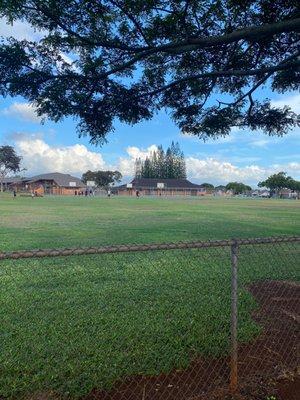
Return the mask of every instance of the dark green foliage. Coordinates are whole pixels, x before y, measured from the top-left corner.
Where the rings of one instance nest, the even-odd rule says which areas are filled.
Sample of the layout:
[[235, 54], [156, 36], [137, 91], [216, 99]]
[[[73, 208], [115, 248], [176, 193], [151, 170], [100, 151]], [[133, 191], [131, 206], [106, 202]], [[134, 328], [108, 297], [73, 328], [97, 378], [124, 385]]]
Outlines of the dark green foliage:
[[150, 156], [144, 160], [146, 161], [136, 160], [136, 170], [135, 177], [149, 178], [176, 179], [186, 179], [186, 167], [184, 155], [179, 146], [179, 142], [175, 143], [173, 141], [171, 145], [165, 153], [161, 144], [157, 150], [152, 152]]
[[300, 181], [297, 181], [293, 179], [292, 178], [289, 182], [288, 187], [290, 189], [299, 193], [300, 193]]
[[272, 195], [274, 193], [278, 194], [282, 189], [288, 189], [292, 190], [296, 192], [300, 192], [300, 182], [293, 179], [293, 178], [289, 176], [288, 177], [286, 172], [280, 172], [276, 174], [274, 174], [269, 177], [264, 181], [258, 183], [259, 188], [260, 187], [266, 187], [270, 189]]
[[21, 157], [17, 155], [13, 147], [11, 146], [0, 146], [0, 179], [1, 193], [3, 190], [3, 180], [8, 174], [13, 173], [19, 172], [20, 170]]
[[205, 188], [207, 191], [211, 191], [214, 190], [214, 185], [213, 185], [209, 183], [202, 183], [201, 186]]
[[[299, 123], [299, 117], [288, 107], [274, 108], [267, 99], [260, 102], [254, 98], [255, 91], [265, 85], [280, 93], [299, 89], [300, 75], [299, 45], [300, 13], [300, 4], [298, 0], [252, 0], [246, 1], [168, 0], [93, 0], [81, 1], [59, 0], [0, 0], [0, 16], [11, 22], [21, 19], [44, 33], [43, 40], [21, 41], [11, 38], [0, 43], [0, 95], [23, 96], [37, 107], [38, 114], [57, 121], [67, 116], [77, 118], [79, 135], [89, 135], [92, 142], [97, 143], [105, 141], [108, 132], [112, 131], [115, 118], [130, 125], [151, 118], [159, 109], [166, 109], [183, 132], [187, 132], [204, 139], [228, 135], [233, 126], [261, 129], [269, 135], [282, 135]], [[65, 61], [62, 55], [68, 55], [74, 62]]]
[[96, 186], [101, 187], [107, 187], [111, 185], [114, 185], [115, 182], [120, 182], [122, 178], [122, 174], [118, 171], [94, 171], [94, 172], [90, 170], [83, 174], [82, 179], [83, 182], [86, 183], [89, 181], [95, 181]]
[[231, 182], [226, 185], [226, 190], [230, 190], [233, 191], [234, 194], [242, 194], [252, 190], [250, 186], [244, 184], [239, 182]]

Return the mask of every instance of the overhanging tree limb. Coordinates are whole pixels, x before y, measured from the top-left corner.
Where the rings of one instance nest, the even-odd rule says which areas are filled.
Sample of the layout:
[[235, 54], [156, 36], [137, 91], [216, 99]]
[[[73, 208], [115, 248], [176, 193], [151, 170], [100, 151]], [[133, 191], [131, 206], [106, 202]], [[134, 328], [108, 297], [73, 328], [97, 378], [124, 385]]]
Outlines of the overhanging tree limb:
[[293, 62], [287, 64], [267, 67], [260, 68], [252, 70], [237, 70], [219, 71], [215, 71], [199, 74], [193, 75], [179, 79], [168, 84], [156, 90], [152, 91], [148, 93], [144, 93], [143, 95], [153, 96], [173, 87], [185, 82], [193, 80], [197, 80], [205, 78], [221, 77], [240, 76], [253, 76], [262, 74], [267, 73], [272, 73], [278, 71], [285, 70], [290, 68], [295, 67], [295, 68], [300, 66], [300, 60]]
[[[238, 29], [230, 33], [208, 37], [193, 37], [189, 38], [185, 41], [169, 43], [158, 46], [130, 46], [123, 44], [118, 44], [112, 41], [105, 41], [91, 40], [90, 38], [80, 35], [75, 31], [71, 29], [60, 21], [47, 7], [37, 5], [36, 10], [42, 13], [55, 22], [59, 27], [72, 36], [76, 37], [80, 40], [89, 45], [140, 53], [142, 52], [138, 59], [141, 59], [157, 52], [166, 52], [170, 51], [183, 52], [231, 43], [244, 39], [251, 41], [258, 42], [264, 37], [272, 36], [276, 34], [292, 32], [295, 31], [300, 33], [300, 18], [289, 19], [271, 24], [266, 24], [262, 26], [252, 26], [242, 29]], [[133, 17], [129, 17], [135, 24], [141, 34], [141, 29]], [[119, 7], [118, 3], [113, 0], [111, 0], [111, 3]], [[146, 39], [144, 33], [142, 38]], [[130, 15], [128, 12], [126, 15]]]
[[108, 71], [101, 76], [104, 77], [108, 77], [108, 76], [124, 70], [130, 67], [152, 55], [161, 52], [177, 53], [208, 48], [224, 44], [229, 44], [244, 39], [248, 39], [255, 42], [259, 42], [263, 37], [272, 36], [279, 33], [290, 32], [295, 30], [300, 31], [300, 18], [295, 18], [297, 19], [282, 22], [261, 27], [250, 27], [243, 30], [241, 29], [226, 35], [219, 35], [210, 37], [190, 39], [188, 41], [179, 43], [173, 43], [156, 47], [140, 52], [130, 60]]
[[[295, 0], [251, 0], [251, 7], [246, 7], [244, 3], [227, 0], [216, 2], [201, 0], [144, 1], [130, 0], [92, 0], [88, 1], [70, 0], [6, 0], [0, 2], [0, 14], [10, 21], [21, 20], [44, 32], [42, 40], [35, 36], [32, 41], [9, 39], [0, 43], [0, 94], [13, 96], [20, 95], [37, 106], [39, 114], [57, 121], [68, 115], [78, 120], [79, 135], [89, 135], [93, 143], [104, 142], [116, 119], [131, 124], [151, 118], [157, 110], [164, 108], [169, 112], [179, 128], [203, 138], [223, 136], [231, 133], [232, 126], [238, 125], [261, 130], [270, 135], [281, 135], [299, 124], [300, 118], [287, 107], [272, 107], [269, 101], [253, 97], [254, 90], [268, 80], [273, 90], [279, 93], [299, 90], [300, 78], [299, 57], [288, 61], [288, 55], [299, 52], [300, 14], [299, 2]], [[234, 100], [226, 107], [207, 106], [215, 99], [215, 92], [220, 93], [219, 104], [225, 104], [228, 95]], [[76, 71], [72, 65], [63, 62], [60, 56], [65, 54], [76, 58]]]
[[[114, 49], [131, 52], [142, 51], [148, 47], [142, 47], [138, 48], [126, 45], [121, 43], [117, 43], [112, 41], [101, 41], [97, 40], [95, 41], [85, 36], [80, 35], [75, 31], [71, 29], [52, 13], [50, 9], [42, 5], [40, 6], [37, 5], [35, 10], [45, 15], [56, 24], [60, 28], [71, 36], [76, 37], [83, 44], [90, 46], [97, 47], [103, 47], [109, 49]], [[35, 9], [32, 6], [31, 9]]]
[[[143, 58], [158, 52], [166, 52], [170, 51], [183, 52], [212, 47], [224, 44], [229, 44], [241, 40], [247, 40], [255, 42], [259, 42], [262, 38], [271, 36], [282, 33], [286, 33], [295, 31], [300, 33], [300, 18], [296, 18], [290, 20], [282, 21], [271, 24], [266, 24], [262, 26], [251, 26], [244, 29], [239, 29], [231, 33], [209, 37], [191, 38], [182, 42], [176, 42], [165, 44], [160, 46], [152, 47], [140, 54], [139, 59]], [[136, 51], [141, 51], [141, 48], [137, 48]]]

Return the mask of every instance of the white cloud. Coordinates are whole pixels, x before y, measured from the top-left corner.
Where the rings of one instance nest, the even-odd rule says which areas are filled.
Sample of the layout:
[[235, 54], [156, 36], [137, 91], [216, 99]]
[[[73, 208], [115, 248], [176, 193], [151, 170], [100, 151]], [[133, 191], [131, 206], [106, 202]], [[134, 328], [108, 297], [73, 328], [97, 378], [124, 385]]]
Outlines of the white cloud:
[[[255, 185], [260, 181], [272, 174], [281, 171], [285, 171], [296, 179], [300, 178], [300, 162], [291, 162], [284, 164], [280, 164], [272, 165], [267, 167], [261, 166], [255, 163], [242, 167], [235, 165], [233, 162], [234, 157], [230, 160], [226, 161], [213, 158], [199, 157], [190, 156], [186, 158], [187, 174], [190, 179], [201, 183], [208, 181], [216, 184], [227, 183], [230, 181], [242, 181], [249, 184]], [[136, 158], [140, 158], [144, 159], [153, 151], [157, 149], [157, 145], [153, 145], [144, 150], [137, 147], [128, 147], [126, 150], [128, 157], [120, 157], [116, 168], [120, 170], [124, 176], [132, 176], [134, 172], [134, 162]], [[260, 160], [256, 157], [253, 157], [250, 161], [254, 162]]]
[[63, 66], [63, 63], [69, 64], [68, 65], [68, 67], [72, 69], [75, 72], [80, 73], [80, 69], [77, 67], [76, 62], [78, 59], [78, 58], [75, 53], [70, 54], [66, 54], [66, 53], [61, 52], [59, 53], [63, 61], [63, 62], [57, 62], [56, 65], [59, 70], [61, 70]]
[[263, 148], [267, 147], [270, 143], [274, 143], [275, 140], [273, 139], [274, 140], [266, 139], [257, 139], [259, 140], [255, 140], [251, 142], [250, 141], [250, 145], [254, 147], [259, 147]]
[[[91, 151], [85, 146], [81, 144], [77, 144], [70, 146], [51, 146], [44, 140], [42, 135], [15, 134], [10, 137], [14, 142], [18, 153], [23, 156], [23, 167], [27, 168], [27, 175], [31, 175], [48, 172], [59, 172], [70, 173], [79, 176], [88, 170], [109, 169], [117, 169], [122, 173], [126, 181], [134, 174], [134, 160], [139, 157], [143, 159], [158, 147], [154, 144], [146, 149], [131, 146], [126, 149], [127, 156], [119, 157], [114, 165], [107, 163], [99, 152]], [[220, 160], [213, 158], [190, 156], [186, 158], [188, 178], [198, 183], [209, 182], [216, 184], [223, 184], [232, 181], [240, 181], [255, 186], [260, 181], [272, 174], [281, 171], [285, 171], [295, 179], [300, 179], [300, 162], [291, 161], [287, 163], [274, 164], [266, 167], [254, 163], [250, 165], [241, 167], [234, 164], [233, 160]]]
[[281, 171], [285, 171], [297, 180], [300, 176], [300, 162], [292, 162], [284, 164], [280, 164], [272, 165], [267, 167], [256, 165], [255, 164], [243, 167], [239, 167], [228, 161], [222, 161], [211, 158], [201, 159], [192, 157], [188, 157], [186, 160], [188, 176], [192, 179], [203, 182], [206, 181], [210, 181], [213, 183], [227, 183], [230, 181], [241, 181], [250, 184], [255, 184], [272, 174]]
[[296, 113], [300, 113], [300, 94], [296, 94], [296, 95], [285, 96], [278, 100], [275, 100], [271, 101], [271, 104], [275, 107], [281, 107], [288, 106]]
[[30, 40], [28, 41], [40, 40], [45, 34], [45, 32], [36, 30], [29, 24], [20, 20], [13, 21], [13, 25], [7, 22], [6, 18], [0, 18], [0, 35], [6, 38], [13, 37], [18, 40]]
[[74, 62], [73, 61], [71, 57], [66, 54], [61, 52], [60, 54], [61, 56], [64, 61], [65, 62], [70, 65]]
[[40, 117], [37, 116], [35, 109], [35, 107], [28, 103], [15, 102], [0, 112], [2, 115], [20, 119], [24, 121], [37, 123], [41, 121]]
[[139, 149], [138, 147], [130, 146], [132, 147], [127, 147], [126, 151], [130, 157], [134, 159], [134, 160], [137, 158], [145, 159], [145, 158], [150, 156], [152, 152], [156, 151], [157, 150], [157, 146], [156, 145], [152, 145], [145, 149]]
[[44, 141], [43, 134], [40, 133], [32, 135], [24, 133], [16, 133], [9, 136], [10, 140], [14, 142], [18, 153], [22, 156], [23, 167], [27, 168], [27, 175], [50, 172], [60, 172], [71, 173], [75, 175], [80, 176], [88, 170], [118, 169], [125, 177], [131, 177], [134, 173], [134, 163], [137, 157], [144, 159], [157, 149], [156, 145], [149, 146], [146, 150], [131, 146], [126, 149], [127, 156], [119, 157], [114, 165], [105, 162], [101, 153], [89, 150], [85, 145], [77, 144], [70, 146], [51, 146]]
[[17, 151], [23, 158], [22, 161], [23, 165], [27, 170], [27, 174], [30, 175], [49, 172], [56, 172], [71, 173], [79, 176], [88, 170], [106, 169], [108, 167], [102, 157], [100, 153], [89, 151], [85, 145], [77, 144], [70, 146], [51, 146], [44, 141], [39, 135], [33, 135], [29, 136], [25, 134], [21, 134], [19, 135], [15, 135], [15, 143]]
[[158, 149], [156, 145], [152, 145], [145, 149], [141, 149], [137, 147], [133, 146], [129, 146], [126, 150], [127, 154], [130, 157], [120, 157], [118, 161], [117, 169], [125, 176], [132, 176], [134, 173], [134, 163], [137, 158], [141, 158], [143, 160], [148, 156], [154, 151]]

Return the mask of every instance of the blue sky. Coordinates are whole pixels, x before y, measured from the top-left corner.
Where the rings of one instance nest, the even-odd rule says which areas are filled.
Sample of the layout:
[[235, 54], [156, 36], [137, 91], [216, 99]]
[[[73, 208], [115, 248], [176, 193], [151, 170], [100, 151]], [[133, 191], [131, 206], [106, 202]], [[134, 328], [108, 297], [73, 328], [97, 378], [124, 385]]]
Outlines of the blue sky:
[[[27, 168], [26, 175], [32, 175], [45, 172], [66, 172], [79, 176], [88, 169], [94, 170], [111, 168], [118, 169], [124, 174], [124, 180], [129, 179], [133, 171], [133, 163], [136, 156], [144, 157], [157, 145], [161, 144], [166, 148], [173, 140], [179, 142], [181, 147], [185, 154], [187, 163], [188, 177], [195, 182], [210, 182], [214, 184], [221, 184], [231, 181], [241, 181], [255, 186], [259, 180], [263, 179], [272, 173], [284, 170], [295, 178], [300, 180], [300, 128], [295, 129], [282, 138], [268, 136], [260, 132], [233, 130], [230, 136], [213, 141], [204, 142], [195, 137], [183, 136], [165, 112], [161, 112], [150, 121], [141, 123], [133, 127], [118, 123], [115, 124], [115, 132], [108, 135], [108, 143], [101, 147], [97, 147], [90, 144], [88, 138], [78, 138], [76, 131], [76, 122], [71, 119], [67, 119], [60, 123], [47, 122], [42, 124], [36, 116], [33, 108], [23, 98], [1, 98], [0, 109], [0, 144], [9, 144], [14, 145], [23, 158], [23, 166]], [[289, 105], [296, 112], [300, 113], [300, 93], [287, 93], [281, 96], [266, 89], [261, 93], [257, 94], [259, 99], [262, 95], [269, 98], [277, 105]], [[30, 28], [22, 23], [18, 23], [14, 28], [13, 32], [15, 37], [26, 37], [32, 35]], [[7, 35], [12, 33], [11, 28], [2, 23], [0, 29], [0, 35]]]

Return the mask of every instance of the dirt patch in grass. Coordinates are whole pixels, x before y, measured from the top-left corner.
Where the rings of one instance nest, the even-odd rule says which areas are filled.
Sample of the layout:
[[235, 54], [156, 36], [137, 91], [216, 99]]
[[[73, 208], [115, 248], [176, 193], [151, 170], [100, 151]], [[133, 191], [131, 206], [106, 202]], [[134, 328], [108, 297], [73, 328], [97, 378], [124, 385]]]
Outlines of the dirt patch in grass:
[[[265, 400], [273, 395], [276, 400], [295, 400], [300, 392], [300, 322], [300, 284], [286, 281], [264, 281], [249, 285], [248, 289], [257, 300], [259, 307], [253, 315], [254, 320], [263, 327], [263, 332], [257, 339], [248, 344], [239, 346], [239, 393], [235, 398], [241, 400]], [[110, 391], [93, 390], [84, 400], [180, 400], [186, 399], [193, 400], [224, 400], [233, 398], [228, 392], [229, 358], [224, 358], [215, 360], [199, 358], [192, 363], [188, 369], [152, 377], [138, 376], [129, 378], [117, 385]]]
[[280, 381], [277, 387], [278, 394], [278, 398], [285, 400], [297, 400], [299, 399], [300, 389], [300, 377], [299, 375], [291, 379]]

